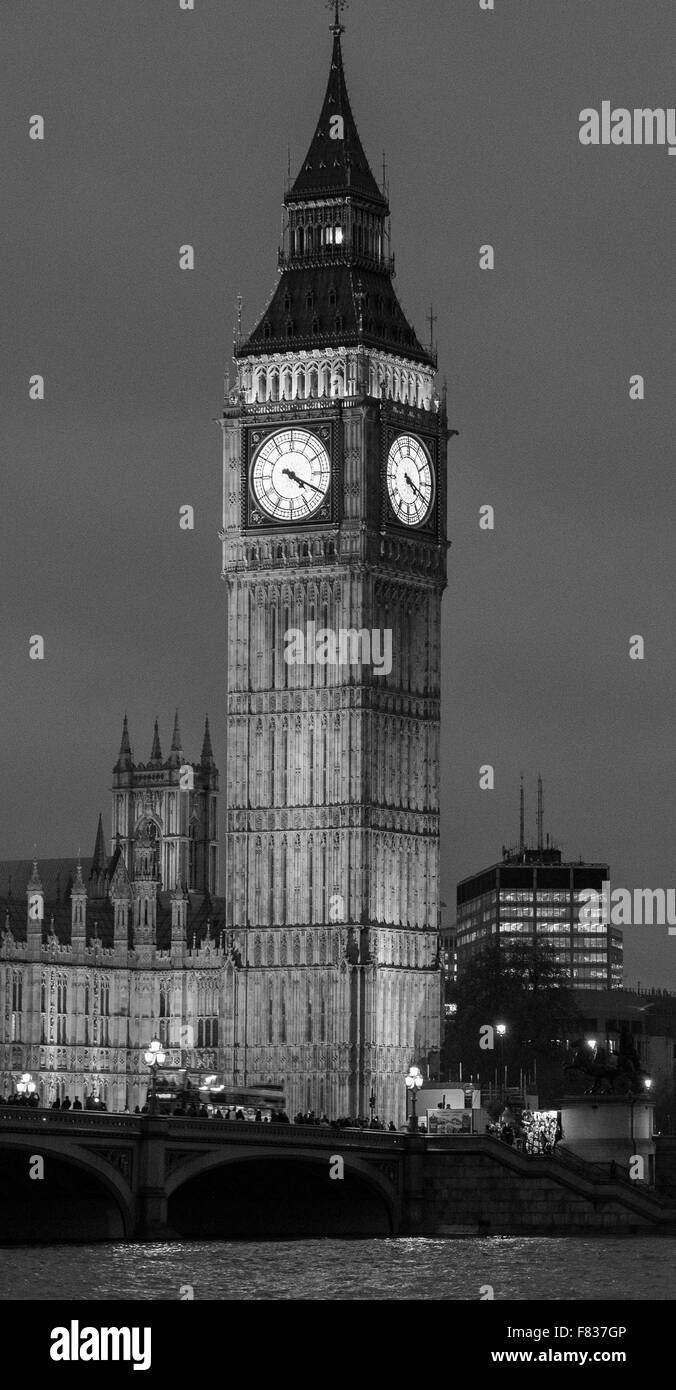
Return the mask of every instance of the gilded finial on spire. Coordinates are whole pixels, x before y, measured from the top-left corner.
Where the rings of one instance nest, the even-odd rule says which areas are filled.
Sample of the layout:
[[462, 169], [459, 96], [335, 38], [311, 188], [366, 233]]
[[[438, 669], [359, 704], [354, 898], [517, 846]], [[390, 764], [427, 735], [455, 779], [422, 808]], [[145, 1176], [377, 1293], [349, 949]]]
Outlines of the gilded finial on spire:
[[346, 8], [347, 0], [326, 0], [327, 8], [334, 11], [334, 21], [330, 28], [332, 33], [337, 36], [345, 32], [345, 26], [341, 23], [340, 14]]

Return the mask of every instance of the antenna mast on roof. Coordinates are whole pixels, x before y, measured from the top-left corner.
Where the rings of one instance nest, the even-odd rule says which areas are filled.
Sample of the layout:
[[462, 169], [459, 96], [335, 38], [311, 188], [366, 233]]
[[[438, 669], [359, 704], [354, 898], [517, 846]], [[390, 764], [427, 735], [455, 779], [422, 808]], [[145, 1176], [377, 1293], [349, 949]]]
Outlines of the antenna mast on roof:
[[543, 791], [541, 775], [538, 775], [538, 790], [537, 813], [537, 843], [538, 851], [542, 851], [543, 847]]

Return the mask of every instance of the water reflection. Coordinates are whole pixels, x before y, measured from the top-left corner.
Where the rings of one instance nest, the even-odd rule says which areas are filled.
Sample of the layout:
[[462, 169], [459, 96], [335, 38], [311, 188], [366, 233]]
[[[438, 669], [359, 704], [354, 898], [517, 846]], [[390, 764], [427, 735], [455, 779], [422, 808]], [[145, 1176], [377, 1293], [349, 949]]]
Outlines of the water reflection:
[[588, 1238], [506, 1237], [460, 1240], [416, 1237], [378, 1240], [228, 1241], [0, 1248], [0, 1298], [4, 1300], [49, 1300], [54, 1298], [180, 1301], [191, 1286], [195, 1300], [479, 1300], [481, 1287], [490, 1283], [496, 1300], [599, 1300], [603, 1299], [668, 1300], [676, 1297], [676, 1239], [648, 1237]]

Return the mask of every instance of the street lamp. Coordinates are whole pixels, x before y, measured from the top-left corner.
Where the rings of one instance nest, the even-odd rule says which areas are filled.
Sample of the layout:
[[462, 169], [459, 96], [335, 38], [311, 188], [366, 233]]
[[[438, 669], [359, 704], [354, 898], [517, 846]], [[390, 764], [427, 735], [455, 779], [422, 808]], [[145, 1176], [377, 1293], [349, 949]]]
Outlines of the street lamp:
[[504, 1073], [504, 1040], [507, 1029], [505, 1023], [498, 1023], [495, 1028], [499, 1038], [500, 1072], [500, 1092], [502, 1095], [503, 1086], [506, 1092], [506, 1079]]
[[25, 1095], [28, 1099], [36, 1092], [36, 1086], [30, 1073], [24, 1073], [16, 1085], [17, 1093], [23, 1098]]
[[646, 1090], [649, 1091], [652, 1085], [652, 1079], [648, 1077], [645, 1077], [643, 1083]]
[[157, 1100], [156, 1095], [157, 1073], [158, 1069], [164, 1065], [166, 1059], [166, 1055], [159, 1040], [153, 1039], [150, 1044], [149, 1048], [144, 1055], [145, 1062], [149, 1066], [151, 1075], [151, 1094], [149, 1112], [153, 1114], [157, 1113]]
[[405, 1078], [405, 1082], [407, 1089], [411, 1094], [411, 1103], [412, 1107], [409, 1125], [409, 1132], [413, 1133], [418, 1131], [418, 1121], [416, 1111], [417, 1090], [421, 1089], [423, 1082], [423, 1078], [420, 1069], [413, 1064]]

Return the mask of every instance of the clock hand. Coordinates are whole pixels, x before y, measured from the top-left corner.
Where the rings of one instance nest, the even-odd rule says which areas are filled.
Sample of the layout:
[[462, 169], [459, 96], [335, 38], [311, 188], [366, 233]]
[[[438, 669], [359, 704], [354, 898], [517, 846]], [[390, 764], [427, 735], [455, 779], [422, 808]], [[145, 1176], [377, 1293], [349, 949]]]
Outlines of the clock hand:
[[405, 481], [422, 499], [422, 494], [416, 484], [412, 480], [407, 473], [404, 474]]
[[297, 475], [294, 471], [284, 467], [282, 471], [292, 480], [298, 483], [301, 488], [305, 487], [309, 487], [318, 492], [323, 492], [323, 489], [313, 484], [308, 480], [304, 480]]

